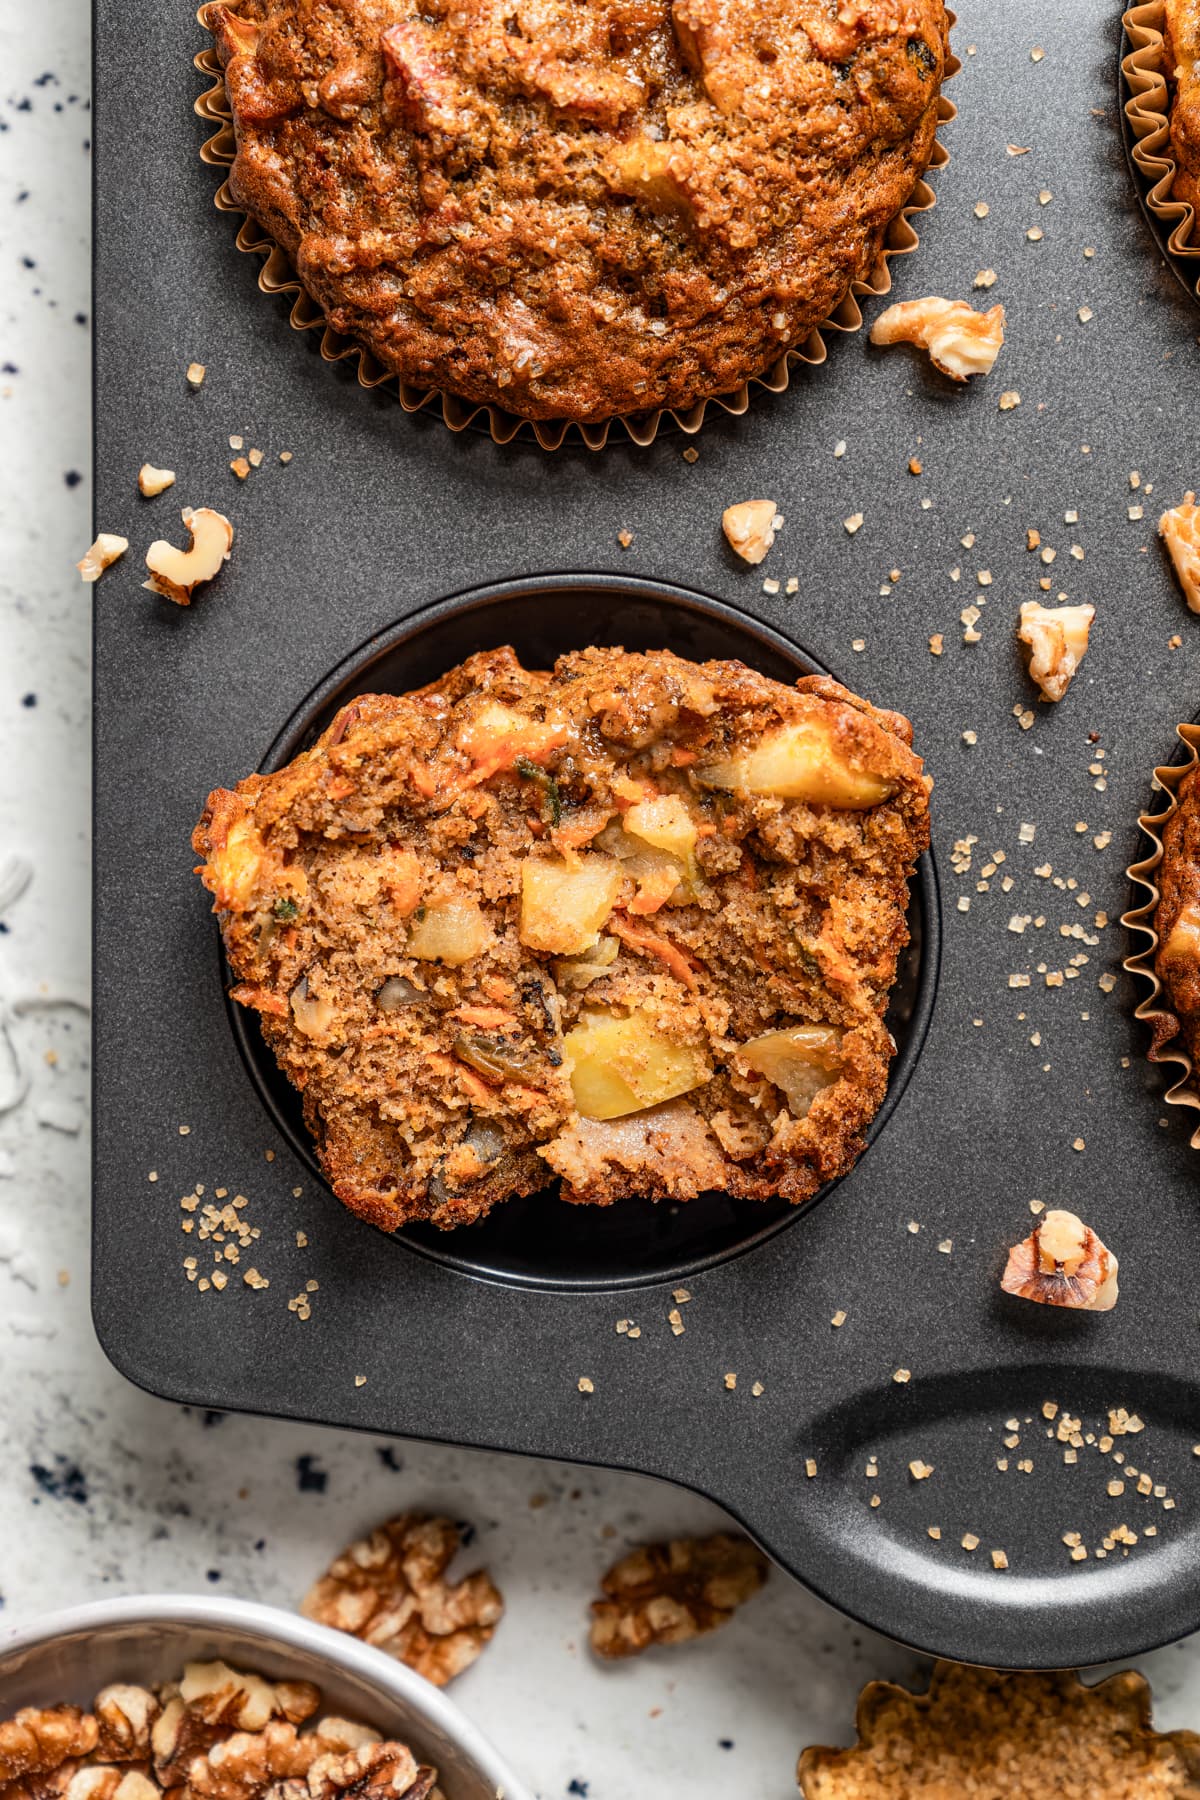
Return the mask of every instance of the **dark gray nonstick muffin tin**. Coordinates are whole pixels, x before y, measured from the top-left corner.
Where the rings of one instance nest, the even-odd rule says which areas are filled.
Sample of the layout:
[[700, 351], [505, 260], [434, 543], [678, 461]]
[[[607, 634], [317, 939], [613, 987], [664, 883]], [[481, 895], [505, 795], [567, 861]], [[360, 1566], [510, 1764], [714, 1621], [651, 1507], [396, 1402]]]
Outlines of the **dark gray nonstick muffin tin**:
[[[892, 265], [900, 298], [935, 292], [1006, 304], [1009, 338], [993, 376], [956, 390], [916, 356], [850, 336], [739, 420], [710, 416], [687, 462], [680, 432], [594, 454], [449, 432], [327, 363], [256, 285], [198, 158], [194, 24], [145, 0], [97, 0], [96, 524], [131, 538], [131, 552], [96, 588], [96, 1062], [94, 1314], [102, 1346], [129, 1378], [177, 1400], [640, 1469], [713, 1495], [798, 1578], [845, 1610], [911, 1644], [973, 1662], [1044, 1667], [1129, 1655], [1200, 1625], [1197, 1163], [1144, 1055], [1119, 924], [1151, 775], [1196, 707], [1196, 633], [1153, 536], [1158, 509], [1197, 484], [1192, 409], [1200, 314], [1163, 266], [1124, 163], [1116, 82], [1119, 14], [1094, 0], [1038, 8], [963, 0], [948, 165], [915, 255]], [[741, 654], [772, 675], [821, 665], [875, 701], [907, 711], [934, 779], [934, 848], [914, 887], [915, 940], [892, 1014], [900, 1047], [887, 1106], [854, 1173], [799, 1213], [748, 1207], [565, 1209], [547, 1196], [456, 1237], [384, 1236], [342, 1211], [315, 1174], [291, 1099], [226, 1001], [218, 943], [188, 840], [208, 790], [294, 751], [342, 691], [425, 679], [479, 644], [511, 640], [534, 656], [595, 639]], [[1006, 1248], [1032, 1227], [1031, 1201], [1078, 1210], [1121, 1257], [1121, 1301], [1104, 1318], [1038, 1309], [999, 1292]], [[1038, 706], [1015, 647], [1016, 608], [1043, 580], [1098, 609], [1091, 649], [1065, 702]], [[141, 591], [140, 559], [153, 536], [179, 537], [179, 506], [224, 509], [237, 530], [230, 563], [185, 611]], [[221, 1292], [188, 1281], [183, 1260], [213, 1261], [178, 1204], [198, 1183], [244, 1197], [254, 1238]], [[759, 570], [735, 562], [718, 529], [724, 505], [773, 496], [787, 523]], [[143, 460], [176, 468], [177, 486], [148, 503], [134, 489]], [[229, 471], [231, 434], [266, 453], [244, 485]], [[1116, 1408], [1145, 1428], [1098, 1449]], [[1079, 1448], [1055, 1436], [1064, 1415], [1079, 1421]], [[209, 371], [197, 393], [183, 378], [192, 359]], [[1138, 1536], [1096, 1557], [1120, 1524]]]

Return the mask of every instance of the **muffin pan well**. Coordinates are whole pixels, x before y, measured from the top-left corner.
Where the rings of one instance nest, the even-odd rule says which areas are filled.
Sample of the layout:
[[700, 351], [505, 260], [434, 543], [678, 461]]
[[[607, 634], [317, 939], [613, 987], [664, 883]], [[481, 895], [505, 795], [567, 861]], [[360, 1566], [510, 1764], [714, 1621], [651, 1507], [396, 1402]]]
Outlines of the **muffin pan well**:
[[[1195, 310], [1157, 255], [1125, 168], [1115, 91], [1119, 14], [1095, 0], [1039, 15], [1011, 0], [962, 6], [950, 150], [916, 254], [893, 266], [898, 298], [971, 295], [978, 270], [995, 269], [1009, 336], [993, 376], [955, 390], [912, 353], [848, 338], [741, 419], [709, 415], [688, 462], [679, 436], [594, 453], [447, 431], [359, 384], [252, 287], [197, 157], [206, 126], [191, 113], [200, 27], [141, 0], [97, 0], [96, 525], [132, 541], [96, 589], [96, 1045], [94, 1314], [101, 1345], [128, 1377], [176, 1400], [635, 1468], [712, 1494], [797, 1577], [846, 1611], [913, 1644], [978, 1663], [1063, 1665], [1131, 1654], [1200, 1625], [1200, 1389], [1195, 1370], [1198, 1163], [1146, 1057], [1120, 923], [1150, 770], [1194, 711], [1200, 647], [1153, 533], [1157, 512], [1198, 482], [1187, 412], [1195, 359]], [[335, 686], [396, 655], [414, 680], [412, 623], [443, 665], [469, 649], [431, 602], [482, 591], [494, 636], [640, 634], [690, 652], [697, 630], [738, 634], [769, 674], [796, 668], [794, 642], [873, 701], [906, 711], [933, 777], [934, 857], [942, 886], [940, 972], [930, 1009], [938, 917], [928, 873], [913, 891], [926, 916], [915, 1013], [893, 1075], [893, 1109], [859, 1164], [825, 1199], [788, 1217], [590, 1221], [573, 1209], [549, 1244], [539, 1214], [517, 1246], [390, 1242], [340, 1208], [310, 1169], [287, 1116], [265, 1104], [231, 1033], [214, 926], [192, 868], [189, 836], [209, 788], [239, 778], [317, 718]], [[1051, 1312], [1000, 1294], [1005, 1251], [1030, 1229], [1032, 1201], [1072, 1206], [1121, 1258], [1121, 1300], [1104, 1318]], [[1014, 646], [1019, 602], [1058, 590], [1098, 608], [1090, 650], [1064, 702], [1039, 707]], [[141, 591], [141, 558], [152, 537], [179, 535], [178, 508], [208, 504], [228, 512], [236, 531], [230, 562], [186, 610]], [[767, 563], [737, 564], [719, 532], [723, 506], [768, 495], [787, 520]], [[249, 1242], [221, 1290], [187, 1280], [223, 1246], [197, 1236], [205, 1207], [240, 1197]], [[1143, 1422], [1115, 1462], [1097, 1446], [1119, 1408]], [[177, 469], [176, 487], [143, 502], [135, 474], [145, 459]], [[229, 471], [231, 434], [265, 453], [244, 483]]]

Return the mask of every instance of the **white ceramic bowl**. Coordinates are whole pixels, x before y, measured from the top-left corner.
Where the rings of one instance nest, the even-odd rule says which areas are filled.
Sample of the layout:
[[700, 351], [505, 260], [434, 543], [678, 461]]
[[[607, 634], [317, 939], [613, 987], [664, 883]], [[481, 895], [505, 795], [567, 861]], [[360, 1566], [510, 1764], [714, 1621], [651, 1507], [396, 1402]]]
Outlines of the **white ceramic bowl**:
[[0, 1626], [0, 1715], [30, 1704], [45, 1706], [64, 1701], [89, 1706], [100, 1687], [119, 1679], [152, 1685], [175, 1677], [187, 1661], [220, 1659], [274, 1678], [288, 1676], [313, 1682], [321, 1689], [323, 1709], [358, 1719], [409, 1744], [419, 1759], [435, 1765], [447, 1800], [533, 1800], [529, 1791], [452, 1700], [401, 1664], [350, 1637], [283, 1611], [250, 1602], [185, 1595], [152, 1595], [103, 1601], [59, 1612], [25, 1626]]

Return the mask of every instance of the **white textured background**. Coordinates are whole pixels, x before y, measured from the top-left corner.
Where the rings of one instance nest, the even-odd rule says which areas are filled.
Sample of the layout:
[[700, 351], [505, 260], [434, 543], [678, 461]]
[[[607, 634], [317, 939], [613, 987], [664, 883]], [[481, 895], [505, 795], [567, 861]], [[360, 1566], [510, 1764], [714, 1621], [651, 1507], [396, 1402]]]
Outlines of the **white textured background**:
[[[222, 1591], [292, 1605], [337, 1547], [389, 1511], [419, 1504], [477, 1525], [472, 1554], [487, 1563], [506, 1595], [509, 1611], [493, 1646], [454, 1691], [545, 1800], [562, 1796], [787, 1796], [800, 1744], [847, 1739], [857, 1688], [872, 1675], [920, 1676], [920, 1660], [838, 1617], [782, 1576], [726, 1630], [700, 1646], [615, 1669], [598, 1669], [582, 1644], [593, 1581], [621, 1547], [644, 1536], [714, 1527], [720, 1516], [706, 1503], [640, 1479], [239, 1418], [206, 1419], [139, 1394], [110, 1370], [94, 1342], [88, 1307], [87, 1029], [76, 1011], [30, 1013], [17, 1032], [33, 1081], [29, 1099], [0, 1122], [0, 1607], [8, 1620], [107, 1593], [155, 1589]], [[0, 865], [18, 855], [33, 865], [33, 882], [0, 923], [0, 1000], [84, 994], [88, 977], [89, 607], [107, 596], [78, 582], [72, 565], [90, 539], [88, 37], [80, 0], [49, 0], [0, 15]], [[1146, 1659], [1163, 1725], [1196, 1724], [1200, 1654], [1195, 1640]], [[325, 1478], [323, 1491], [300, 1485], [298, 1459]], [[0, 1106], [11, 1073], [0, 1065]]]

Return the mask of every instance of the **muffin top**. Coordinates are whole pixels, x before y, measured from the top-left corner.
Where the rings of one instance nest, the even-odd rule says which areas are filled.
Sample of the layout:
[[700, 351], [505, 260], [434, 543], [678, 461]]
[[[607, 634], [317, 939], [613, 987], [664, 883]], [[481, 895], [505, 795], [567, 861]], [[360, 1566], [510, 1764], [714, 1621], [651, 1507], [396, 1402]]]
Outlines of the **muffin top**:
[[229, 178], [232, 195], [283, 246], [333, 326], [357, 340], [401, 378], [524, 415], [584, 422], [693, 401], [735, 388], [802, 341], [874, 263], [888, 225], [907, 199], [932, 152], [948, 25], [940, 0], [534, 0], [348, 0], [247, 0], [203, 9], [222, 61], [238, 147]]

